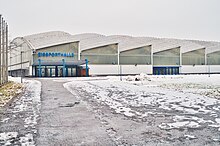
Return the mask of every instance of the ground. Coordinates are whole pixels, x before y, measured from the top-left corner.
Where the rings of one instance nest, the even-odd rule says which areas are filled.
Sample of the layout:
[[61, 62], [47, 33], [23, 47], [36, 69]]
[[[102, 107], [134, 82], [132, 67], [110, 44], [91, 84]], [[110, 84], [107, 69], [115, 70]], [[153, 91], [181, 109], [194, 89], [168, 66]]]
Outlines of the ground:
[[31, 79], [25, 79], [25, 90], [23, 94], [8, 106], [3, 109], [0, 114], [0, 145], [47, 145], [164, 145], [220, 145], [220, 100], [220, 75], [200, 75], [150, 76], [142, 74], [138, 76], [128, 76], [122, 77], [122, 82], [120, 77], [101, 77], [79, 78], [53, 78]]
[[9, 103], [12, 98], [18, 96], [22, 91], [22, 84], [16, 82], [10, 81], [0, 86], [0, 107], [2, 107], [6, 105], [8, 103]]

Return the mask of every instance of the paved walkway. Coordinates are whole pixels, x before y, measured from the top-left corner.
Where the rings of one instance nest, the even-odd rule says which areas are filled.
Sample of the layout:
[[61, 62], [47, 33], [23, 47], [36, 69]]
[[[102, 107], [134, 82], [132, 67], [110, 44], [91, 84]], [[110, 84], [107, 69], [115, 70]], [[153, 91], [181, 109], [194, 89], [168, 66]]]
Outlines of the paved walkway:
[[63, 87], [63, 82], [57, 82], [51, 79], [40, 79], [42, 85], [41, 108], [40, 115], [41, 119], [38, 125], [38, 131], [39, 135], [38, 135], [36, 140], [36, 144], [40, 146], [57, 145], [115, 145], [114, 143], [108, 135], [105, 128], [103, 127], [98, 118], [94, 115], [92, 111], [89, 111], [88, 107], [86, 103], [77, 99], [77, 95], [68, 91]]

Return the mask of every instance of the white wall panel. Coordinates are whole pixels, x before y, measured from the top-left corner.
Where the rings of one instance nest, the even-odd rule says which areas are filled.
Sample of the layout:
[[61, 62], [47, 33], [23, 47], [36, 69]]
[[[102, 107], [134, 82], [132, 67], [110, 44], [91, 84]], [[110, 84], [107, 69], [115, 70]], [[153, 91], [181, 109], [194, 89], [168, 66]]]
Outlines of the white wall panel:
[[118, 65], [89, 65], [89, 74], [92, 75], [106, 75], [115, 74], [113, 75], [119, 74], [119, 72]]
[[210, 72], [213, 73], [220, 73], [220, 65], [211, 65], [206, 68], [210, 69]]
[[[116, 75], [120, 73], [118, 65], [89, 65], [90, 71], [89, 69], [89, 74], [92, 75]], [[139, 74], [141, 73], [152, 74], [152, 65], [136, 65], [138, 66], [132, 65], [121, 65], [121, 73], [124, 74]]]
[[123, 74], [139, 74], [141, 73], [152, 74], [152, 65], [136, 65], [138, 66], [132, 65], [121, 65], [122, 73]]
[[182, 74], [187, 73], [208, 73], [208, 66], [204, 65], [194, 65], [196, 66], [190, 65], [182, 65], [184, 66], [180, 67], [180, 73], [184, 73]]

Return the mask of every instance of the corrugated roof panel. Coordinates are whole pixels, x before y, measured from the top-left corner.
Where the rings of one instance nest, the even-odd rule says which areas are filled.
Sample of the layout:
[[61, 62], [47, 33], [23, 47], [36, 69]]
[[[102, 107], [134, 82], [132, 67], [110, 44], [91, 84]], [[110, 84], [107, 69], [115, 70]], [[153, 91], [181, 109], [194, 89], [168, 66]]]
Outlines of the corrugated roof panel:
[[35, 34], [23, 37], [24, 39], [30, 43], [33, 48], [37, 49], [41, 48], [55, 45], [68, 43], [73, 42], [80, 41], [80, 46], [81, 50], [85, 50], [112, 44], [114, 44], [118, 43], [118, 46], [120, 51], [124, 51], [150, 45], [152, 45], [152, 49], [154, 53], [178, 47], [181, 47], [181, 52], [184, 53], [199, 49], [206, 48], [206, 53], [210, 53], [218, 51], [220, 51], [220, 42], [205, 41], [191, 40], [186, 40], [174, 39], [166, 38], [144, 37], [135, 37], [124, 35], [115, 35], [107, 36], [95, 33], [87, 33], [72, 35], [68, 33], [60, 31], [50, 31], [52, 32], [47, 32], [43, 33]]
[[94, 38], [99, 37], [103, 37], [105, 36], [100, 34], [94, 33], [81, 33], [83, 34], [78, 34], [72, 35], [72, 38], [79, 40], [91, 39]]
[[117, 41], [118, 41], [119, 45], [119, 49], [120, 51], [124, 51], [133, 49], [137, 48], [151, 45], [150, 43], [142, 42], [138, 39], [137, 39], [134, 37], [122, 35], [111, 35], [113, 36], [108, 36], [108, 37]]
[[215, 52], [220, 51], [220, 42], [209, 41], [205, 41], [193, 40], [189, 40], [191, 41], [198, 44], [202, 45], [206, 47], [206, 54], [212, 53]]
[[97, 47], [99, 47], [107, 45], [119, 43], [117, 41], [109, 39], [105, 36], [100, 34], [92, 33], [86, 33], [82, 34], [72, 35], [72, 39], [73, 38], [80, 41], [80, 47], [81, 51], [87, 50], [90, 49]]
[[200, 49], [204, 49], [205, 47], [205, 46], [198, 44], [188, 40], [173, 39], [165, 39], [168, 41], [178, 45], [181, 46], [181, 52], [184, 53], [190, 52], [196, 50]]
[[65, 43], [75, 42], [78, 40], [73, 39], [71, 35], [68, 33], [60, 31], [54, 31], [50, 32], [40, 33], [37, 34], [25, 36], [23, 38], [29, 42], [34, 48], [35, 49], [43, 48], [46, 47], [60, 44]]
[[168, 40], [159, 38], [147, 37], [135, 37], [138, 39], [142, 42], [144, 42], [148, 43], [152, 45], [152, 49], [153, 53], [155, 53], [163, 51], [170, 49], [176, 48], [181, 46], [179, 46], [179, 45], [173, 42], [171, 42]]

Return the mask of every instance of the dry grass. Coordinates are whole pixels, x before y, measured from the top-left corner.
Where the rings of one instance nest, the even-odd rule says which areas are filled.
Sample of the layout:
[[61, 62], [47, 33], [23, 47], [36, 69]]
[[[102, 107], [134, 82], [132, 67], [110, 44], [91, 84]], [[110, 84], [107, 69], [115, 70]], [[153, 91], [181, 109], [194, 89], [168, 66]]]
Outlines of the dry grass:
[[4, 106], [7, 103], [14, 97], [21, 93], [23, 86], [22, 88], [22, 84], [13, 82], [12, 83], [11, 81], [1, 86], [0, 87], [0, 107]]

